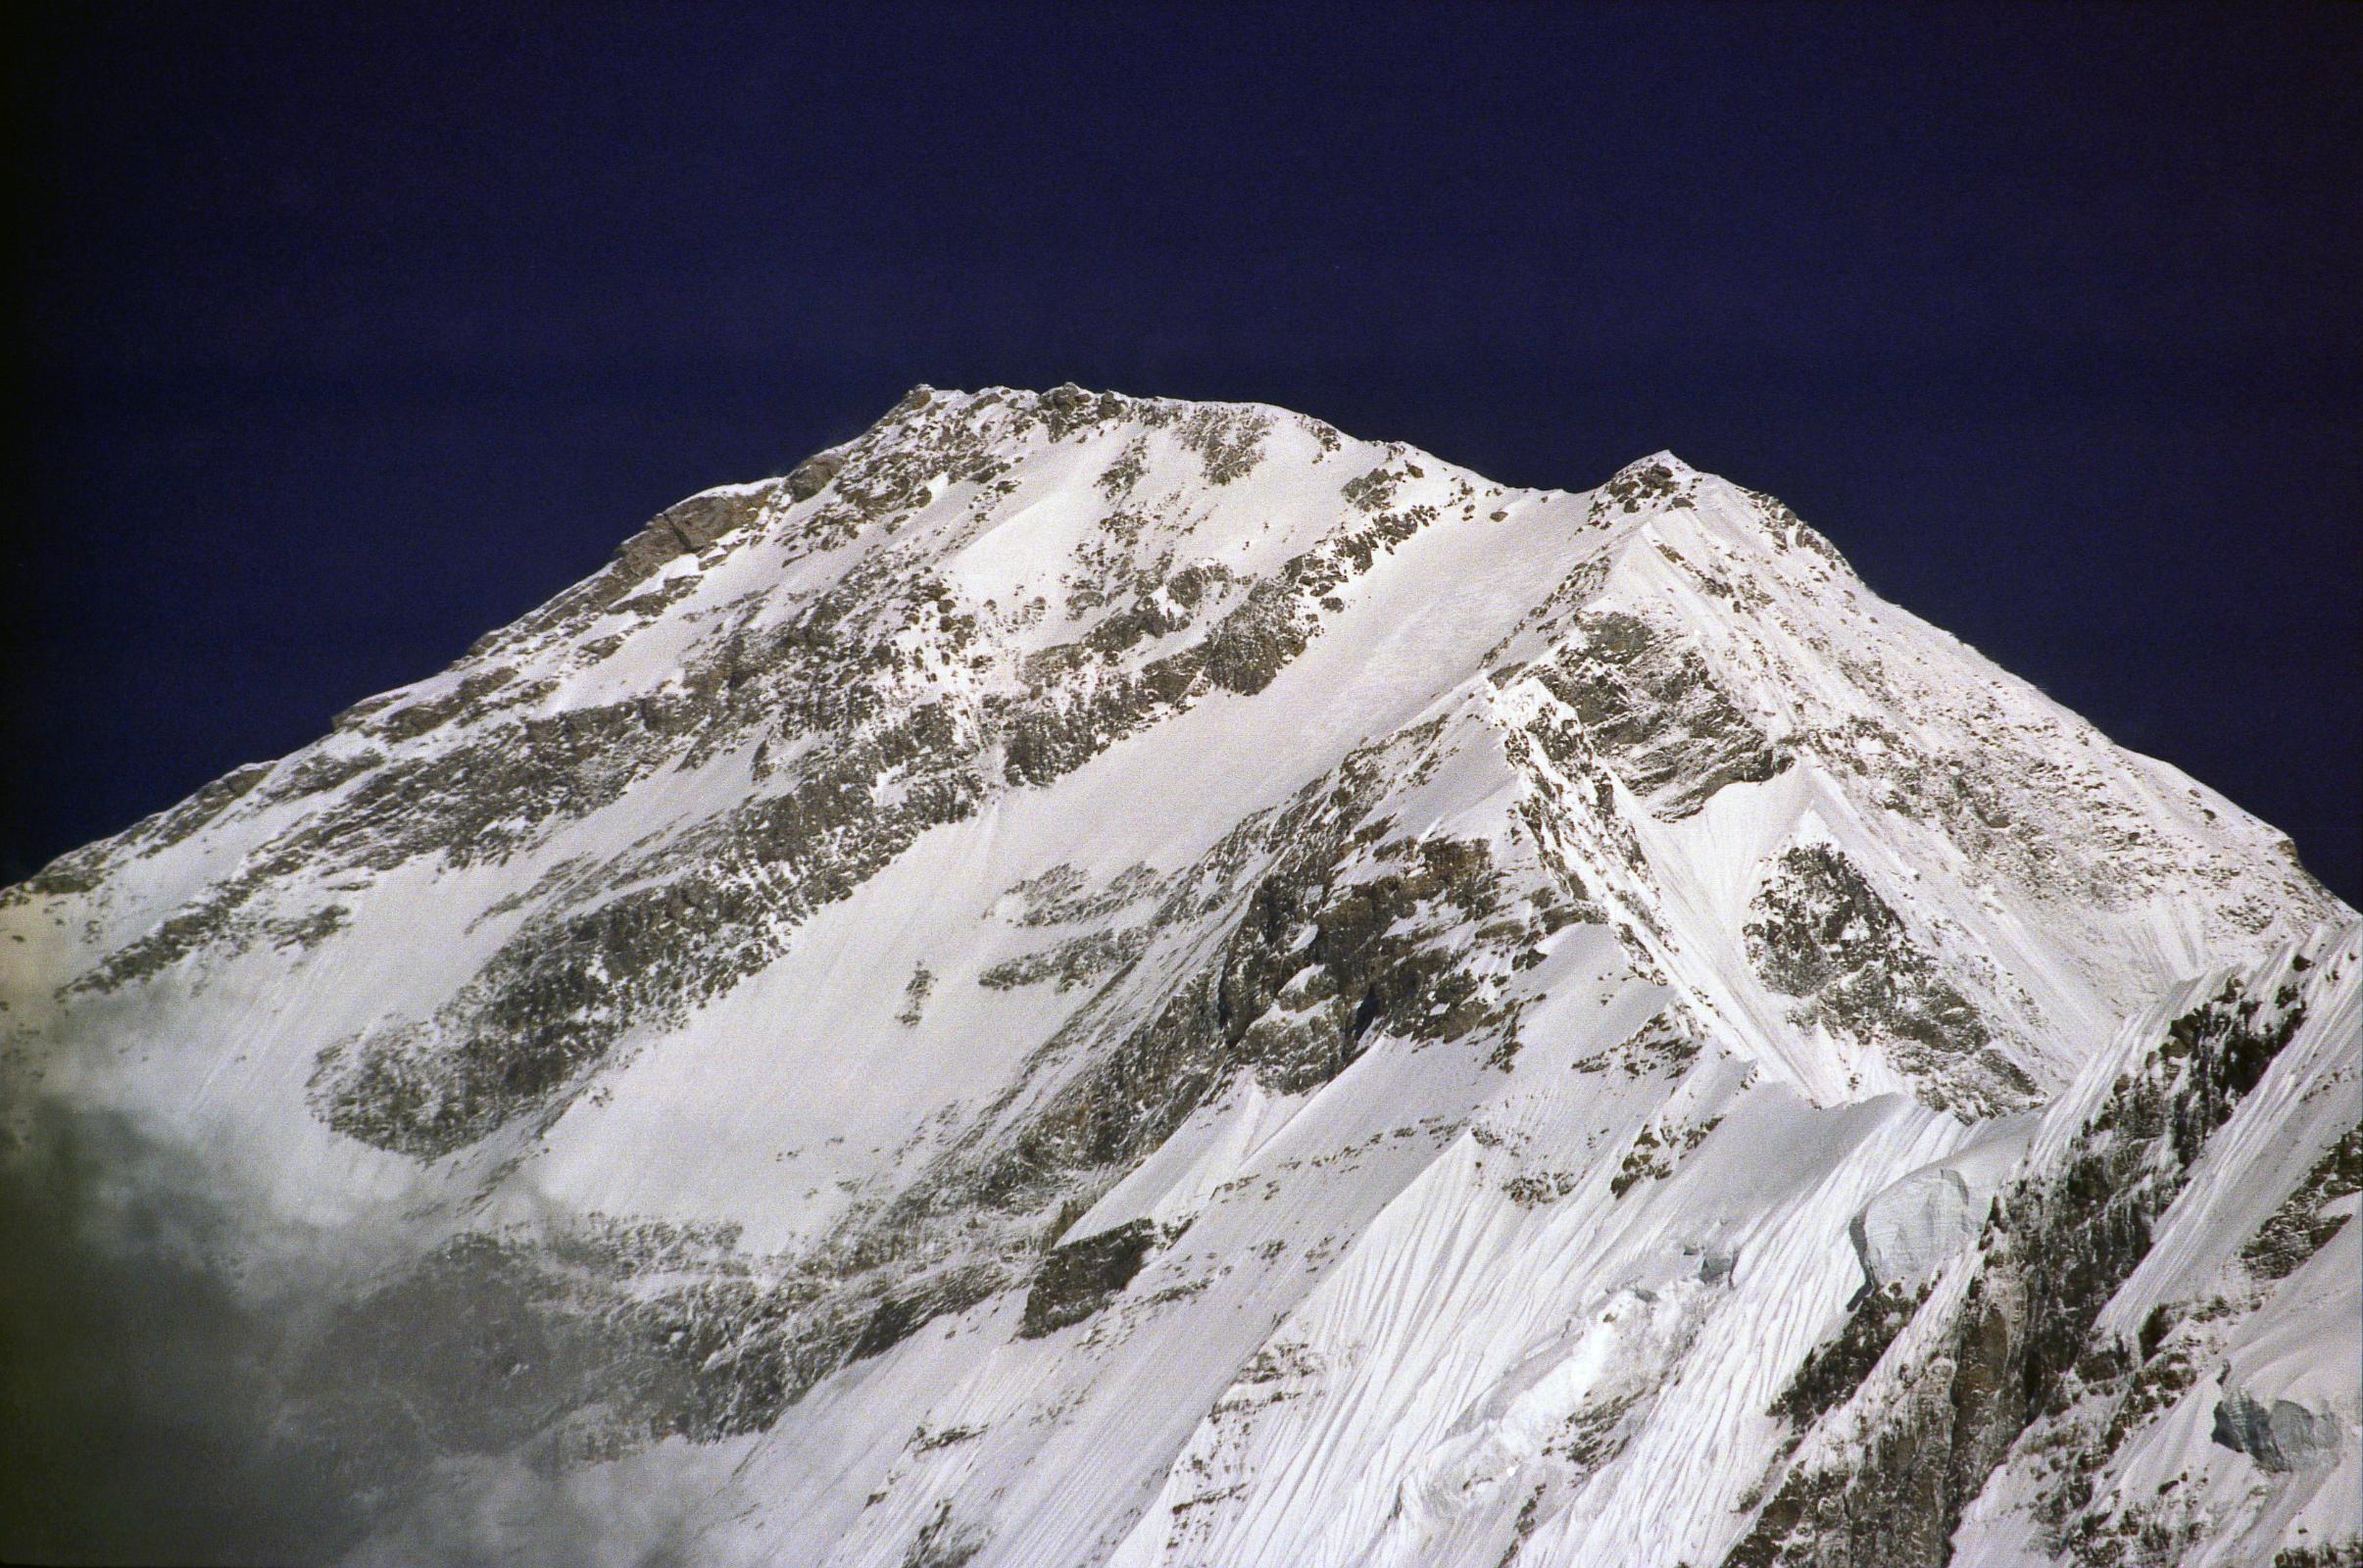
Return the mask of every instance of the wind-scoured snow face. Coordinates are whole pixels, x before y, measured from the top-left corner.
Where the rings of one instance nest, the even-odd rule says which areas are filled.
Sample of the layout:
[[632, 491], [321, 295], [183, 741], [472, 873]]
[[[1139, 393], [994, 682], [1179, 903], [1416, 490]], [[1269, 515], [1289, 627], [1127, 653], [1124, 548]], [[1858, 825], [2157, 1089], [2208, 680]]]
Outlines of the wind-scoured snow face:
[[[22, 1102], [107, 1108], [207, 1146], [261, 1214], [392, 1249], [320, 1335], [359, 1344], [465, 1297], [565, 1375], [433, 1399], [358, 1355], [349, 1401], [450, 1413], [401, 1427], [400, 1456], [465, 1512], [467, 1464], [526, 1451], [679, 1492], [702, 1557], [811, 1563], [1701, 1563], [1765, 1545], [1866, 1376], [1941, 1308], [2021, 1147], [2032, 1183], [2069, 1157], [2051, 1128], [2121, 1031], [2201, 972], [2262, 972], [2345, 912], [2298, 869], [2283, 838], [2164, 765], [2133, 755], [1873, 593], [1787, 508], [1656, 454], [1588, 493], [1508, 490], [1429, 457], [1259, 406], [918, 388], [869, 432], [780, 478], [693, 496], [629, 539], [611, 565], [419, 684], [356, 707], [314, 748], [248, 769], [0, 896], [0, 1002]], [[2265, 1477], [2309, 1476], [2353, 1434], [2353, 1401], [2285, 1398], [2288, 1330], [2261, 1327], [2219, 1426]], [[2244, 1215], [2240, 1238], [2300, 1274], [2338, 1232], [2336, 1160], [2303, 1216]], [[2354, 1533], [2353, 1511], [2271, 1504], [2254, 1518]], [[2033, 1557], [2071, 1549], [2070, 1510], [2022, 1527]], [[389, 1505], [362, 1521], [398, 1555], [413, 1524]], [[1964, 1516], [1980, 1468], [1929, 1527], [1937, 1551]], [[2353, 1094], [2352, 1036], [2318, 1055]], [[2188, 1167], [2248, 1111], [2195, 1132]]]

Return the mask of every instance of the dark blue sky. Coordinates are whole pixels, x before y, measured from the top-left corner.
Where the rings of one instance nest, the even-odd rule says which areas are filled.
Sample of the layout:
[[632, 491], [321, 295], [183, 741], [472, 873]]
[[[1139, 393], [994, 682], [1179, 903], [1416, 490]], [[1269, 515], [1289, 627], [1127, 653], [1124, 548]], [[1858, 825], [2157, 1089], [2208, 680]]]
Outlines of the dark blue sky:
[[594, 567], [646, 514], [694, 488], [770, 472], [867, 424], [909, 385], [1057, 384], [1277, 402], [1520, 482], [1584, 487], [1657, 446], [1791, 501], [1887, 595], [1964, 637], [2134, 747], [2167, 758], [2294, 834], [2308, 864], [2352, 902], [2363, 898], [2363, 9], [1519, 8], [1057, 9], [633, 9], [470, 6], [63, 9], [31, 24], [9, 66], [18, 119], [22, 534], [7, 637], [0, 881], [164, 805], [234, 765], [303, 745], [347, 702], [432, 671], [475, 637]]

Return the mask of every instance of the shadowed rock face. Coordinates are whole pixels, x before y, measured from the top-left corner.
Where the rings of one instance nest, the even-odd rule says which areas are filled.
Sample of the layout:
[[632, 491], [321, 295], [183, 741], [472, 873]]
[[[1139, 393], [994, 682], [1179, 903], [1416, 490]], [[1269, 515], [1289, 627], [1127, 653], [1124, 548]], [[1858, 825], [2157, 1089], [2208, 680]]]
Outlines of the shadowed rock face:
[[1977, 1116], [2025, 1107], [2035, 1085], [1998, 1046], [1986, 1022], [1848, 858], [1833, 846], [1797, 846], [1785, 852], [1751, 906], [1758, 917], [1745, 928], [1749, 957], [1771, 990], [1801, 1000], [1797, 1017], [1864, 1043], [1884, 1045], [1896, 1065], [1924, 1086], [1933, 1102]]
[[815, 458], [785, 480], [691, 497], [660, 513], [649, 524], [619, 547], [608, 573], [609, 586], [617, 596], [653, 576], [664, 564], [683, 555], [694, 556], [726, 535], [758, 521], [774, 496], [784, 487], [795, 500], [806, 500], [817, 492], [815, 465], [830, 461]]
[[2334, 1417], [2319, 1414], [2294, 1401], [2279, 1398], [2267, 1404], [2236, 1390], [2216, 1404], [2212, 1432], [2213, 1441], [2250, 1456], [2265, 1470], [2284, 1473], [2329, 1457], [2338, 1447], [2338, 1425]]
[[1858, 1295], [1837, 1336], [1814, 1348], [1769, 1411], [1792, 1425], [1799, 1435], [1853, 1396], [1928, 1296], [1925, 1287], [1913, 1294], [1893, 1283], [1867, 1287]]
[[1089, 1317], [1132, 1281], [1157, 1238], [1157, 1228], [1145, 1218], [1073, 1242], [1061, 1243], [1049, 1253], [1035, 1275], [1018, 1331], [1020, 1337], [1037, 1338]]
[[2363, 1127], [2350, 1127], [2311, 1169], [2300, 1184], [2243, 1247], [2240, 1259], [2248, 1271], [2263, 1281], [2284, 1279], [2313, 1255], [2350, 1221], [2353, 1205], [2340, 1202], [2363, 1190]]
[[1579, 636], [1537, 673], [1547, 686], [1573, 709], [1609, 764], [1627, 786], [1673, 819], [1691, 815], [1727, 784], [1768, 780], [1790, 764], [1741, 711], [1713, 676], [1699, 653], [1635, 615], [1613, 611], [1578, 615]]

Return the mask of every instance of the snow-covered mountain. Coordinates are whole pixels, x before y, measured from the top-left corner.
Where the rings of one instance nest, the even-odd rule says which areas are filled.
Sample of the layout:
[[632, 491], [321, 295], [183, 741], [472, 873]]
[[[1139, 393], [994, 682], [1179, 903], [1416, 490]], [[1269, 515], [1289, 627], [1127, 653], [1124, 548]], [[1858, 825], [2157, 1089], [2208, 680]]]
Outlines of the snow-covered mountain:
[[2357, 1189], [2363, 924], [2301, 871], [2286, 839], [2169, 766], [2136, 755], [1870, 590], [1782, 504], [1655, 454], [1586, 493], [1521, 490], [1278, 410], [1058, 390], [911, 393], [870, 431], [776, 479], [703, 492], [660, 514], [602, 571], [287, 760], [247, 767], [0, 897], [0, 1014], [19, 1164], [61, 1117], [128, 1130], [209, 1203], [211, 1251], [271, 1328], [254, 1373], [274, 1452], [336, 1499], [317, 1553], [377, 1563], [486, 1556], [900, 1567], [1084, 1565], [2326, 1563], [2363, 1560]]

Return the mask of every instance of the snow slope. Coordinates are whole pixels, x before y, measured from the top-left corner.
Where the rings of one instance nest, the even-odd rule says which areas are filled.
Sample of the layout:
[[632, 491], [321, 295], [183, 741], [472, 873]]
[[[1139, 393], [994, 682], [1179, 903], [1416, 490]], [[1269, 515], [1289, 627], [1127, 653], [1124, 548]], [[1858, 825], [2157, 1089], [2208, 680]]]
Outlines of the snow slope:
[[[635, 1561], [654, 1495], [671, 1546], [700, 1561], [798, 1564], [1647, 1564], [1832, 1559], [2132, 1561], [2169, 1536], [2192, 1561], [2357, 1549], [2355, 917], [2302, 873], [2285, 838], [1877, 597], [1785, 507], [1657, 453], [1589, 492], [1526, 491], [1259, 406], [918, 388], [871, 431], [780, 478], [693, 496], [629, 539], [611, 565], [423, 682], [361, 705], [306, 752], [246, 770], [0, 896], [10, 1104], [120, 1115], [203, 1157], [245, 1227], [336, 1254], [336, 1292], [288, 1335], [286, 1407], [396, 1412], [321, 1439], [343, 1463], [392, 1476], [324, 1554], [365, 1561], [550, 1551], [549, 1513], [513, 1506], [523, 1468], [568, 1499], [567, 1552]], [[2017, 1394], [1944, 1419], [1909, 1414], [1985, 1364]], [[1896, 1423], [1954, 1442], [1941, 1486], [1900, 1464]], [[468, 1303], [447, 1355], [371, 1358]]]

